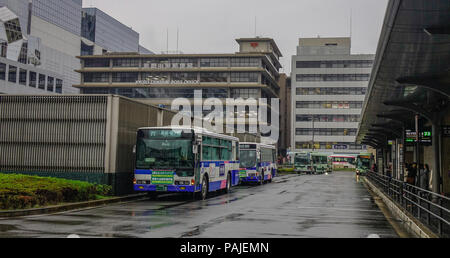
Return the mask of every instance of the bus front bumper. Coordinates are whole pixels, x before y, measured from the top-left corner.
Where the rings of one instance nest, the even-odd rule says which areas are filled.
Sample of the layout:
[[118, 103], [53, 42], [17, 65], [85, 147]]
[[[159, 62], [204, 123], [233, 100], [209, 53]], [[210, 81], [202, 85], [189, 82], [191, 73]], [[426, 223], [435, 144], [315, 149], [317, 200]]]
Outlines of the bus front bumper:
[[241, 182], [246, 183], [252, 183], [259, 182], [261, 181], [259, 176], [253, 176], [251, 177], [242, 177], [240, 178]]

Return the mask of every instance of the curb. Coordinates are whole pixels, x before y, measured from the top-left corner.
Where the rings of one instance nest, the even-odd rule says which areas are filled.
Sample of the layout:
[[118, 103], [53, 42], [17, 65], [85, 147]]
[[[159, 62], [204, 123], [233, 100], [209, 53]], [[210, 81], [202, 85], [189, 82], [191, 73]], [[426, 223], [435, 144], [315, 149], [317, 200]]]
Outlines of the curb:
[[37, 208], [20, 210], [4, 211], [0, 211], [0, 218], [6, 218], [27, 216], [36, 215], [56, 213], [61, 212], [78, 209], [92, 207], [96, 207], [109, 204], [122, 202], [134, 200], [143, 198], [148, 195], [144, 193], [145, 194], [134, 194], [121, 197], [115, 197], [107, 199], [102, 200], [98, 200], [83, 202], [73, 203], [61, 205], [52, 206], [41, 208]]
[[364, 177], [363, 180], [366, 186], [375, 194], [380, 197], [383, 202], [389, 210], [398, 220], [402, 221], [402, 224], [409, 233], [414, 235], [420, 238], [440, 238], [424, 225], [420, 221], [413, 217], [402, 207], [397, 204], [388, 196], [380, 190]]

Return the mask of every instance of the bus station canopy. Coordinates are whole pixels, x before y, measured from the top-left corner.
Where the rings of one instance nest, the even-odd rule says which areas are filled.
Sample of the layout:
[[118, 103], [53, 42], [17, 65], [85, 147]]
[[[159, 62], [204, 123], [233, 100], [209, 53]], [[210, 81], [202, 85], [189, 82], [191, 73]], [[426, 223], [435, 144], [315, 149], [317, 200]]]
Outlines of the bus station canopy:
[[415, 114], [420, 114], [423, 119], [432, 120], [434, 112], [439, 112], [447, 105], [450, 94], [450, 0], [390, 0], [388, 5], [370, 81], [357, 138], [357, 142], [376, 147], [387, 137], [403, 135], [402, 128], [412, 123]]

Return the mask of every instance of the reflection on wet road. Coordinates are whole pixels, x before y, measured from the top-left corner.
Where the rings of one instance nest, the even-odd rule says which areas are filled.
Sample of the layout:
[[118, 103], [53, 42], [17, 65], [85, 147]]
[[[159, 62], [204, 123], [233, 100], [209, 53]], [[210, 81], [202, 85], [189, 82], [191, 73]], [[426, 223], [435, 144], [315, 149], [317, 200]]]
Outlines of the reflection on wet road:
[[328, 175], [294, 175], [278, 177], [273, 183], [261, 186], [242, 186], [235, 188], [227, 195], [215, 195], [205, 201], [193, 201], [187, 196], [167, 196], [155, 201], [145, 200], [49, 215], [44, 215], [13, 219], [0, 219], [0, 237], [66, 237], [71, 234], [76, 234], [82, 237], [196, 237], [243, 238], [316, 237], [322, 238], [332, 237], [345, 238], [349, 237], [364, 238], [375, 235], [382, 237], [398, 237], [395, 232], [375, 203], [363, 184], [355, 179], [354, 173], [338, 172]]

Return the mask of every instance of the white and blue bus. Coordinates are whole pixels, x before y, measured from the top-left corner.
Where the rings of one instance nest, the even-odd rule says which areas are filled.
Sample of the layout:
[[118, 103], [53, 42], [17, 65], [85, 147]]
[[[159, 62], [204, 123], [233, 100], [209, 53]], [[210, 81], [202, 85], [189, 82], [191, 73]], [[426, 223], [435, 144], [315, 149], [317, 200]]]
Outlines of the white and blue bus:
[[210, 192], [221, 190], [228, 192], [231, 187], [239, 184], [239, 169], [238, 152], [239, 142], [238, 138], [210, 132], [202, 128], [172, 127], [161, 127], [157, 128], [142, 128], [137, 131], [136, 164], [134, 184], [134, 190], [140, 192], [149, 192], [153, 195], [170, 192], [179, 193], [191, 193], [200, 199], [206, 199]]
[[240, 151], [240, 170], [239, 174], [241, 183], [256, 183], [263, 184], [266, 182], [272, 182], [272, 180], [276, 175], [277, 171], [277, 167], [276, 160], [277, 154], [276, 147], [271, 145], [267, 145], [258, 143], [240, 143], [239, 147]]

